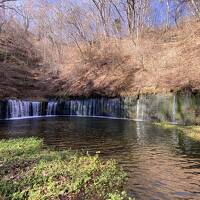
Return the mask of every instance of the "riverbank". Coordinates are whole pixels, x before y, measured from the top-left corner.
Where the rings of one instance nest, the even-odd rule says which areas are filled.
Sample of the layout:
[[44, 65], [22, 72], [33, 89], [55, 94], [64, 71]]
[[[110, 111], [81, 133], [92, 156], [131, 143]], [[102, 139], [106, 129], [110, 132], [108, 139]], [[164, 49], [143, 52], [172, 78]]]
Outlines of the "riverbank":
[[103, 199], [117, 200], [126, 199], [127, 195], [123, 190], [123, 184], [126, 179], [126, 174], [117, 165], [115, 161], [111, 160], [107, 161], [103, 161], [97, 156], [82, 155], [71, 150], [57, 151], [51, 149], [45, 148], [41, 139], [31, 138], [23, 139], [1, 140], [0, 143], [0, 198], [5, 199], [27, 199], [31, 200], [40, 199], [69, 199], [73, 200], [82, 199], [94, 199], [105, 200]]
[[194, 140], [199, 141], [200, 141], [200, 126], [185, 126], [173, 124], [168, 124], [170, 123], [161, 122], [163, 123], [153, 123], [157, 126], [159, 126], [163, 128], [163, 129], [172, 130], [174, 129], [187, 136]]

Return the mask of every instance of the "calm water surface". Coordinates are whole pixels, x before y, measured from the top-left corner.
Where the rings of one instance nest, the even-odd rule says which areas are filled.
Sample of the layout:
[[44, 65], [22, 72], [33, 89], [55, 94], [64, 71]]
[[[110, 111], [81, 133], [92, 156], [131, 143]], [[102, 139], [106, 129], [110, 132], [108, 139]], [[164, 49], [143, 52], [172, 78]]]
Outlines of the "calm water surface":
[[80, 149], [88, 152], [92, 154], [100, 150], [101, 156], [106, 159], [111, 158], [115, 158], [128, 174], [129, 178], [126, 187], [130, 195], [134, 196], [138, 199], [150, 200], [181, 199], [200, 199], [200, 143], [191, 140], [175, 131], [167, 131], [157, 127], [149, 123], [120, 120], [92, 118], [68, 117], [58, 117], [54, 118], [45, 118], [5, 121], [0, 121], [0, 139], [5, 138], [37, 136], [43, 138], [46, 145], [53, 146], [60, 148], [65, 148]]

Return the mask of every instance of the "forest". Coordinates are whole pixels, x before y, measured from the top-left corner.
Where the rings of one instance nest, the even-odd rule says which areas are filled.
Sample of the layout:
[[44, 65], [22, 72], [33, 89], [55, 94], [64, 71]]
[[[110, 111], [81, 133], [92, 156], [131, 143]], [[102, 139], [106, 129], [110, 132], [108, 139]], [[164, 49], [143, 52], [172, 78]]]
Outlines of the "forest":
[[[0, 0], [0, 28], [1, 48], [0, 57], [4, 64], [2, 67], [6, 67], [8, 62], [8, 68], [21, 65], [21, 72], [25, 72], [25, 78], [24, 73], [17, 75], [8, 74], [2, 70], [3, 76], [15, 82], [15, 76], [23, 77], [23, 81], [30, 80], [29, 85], [37, 91], [43, 90], [40, 95], [44, 94], [43, 88], [48, 85], [48, 94], [75, 96], [87, 96], [94, 95], [121, 96], [142, 93], [155, 93], [165, 91], [177, 91], [187, 87], [196, 90], [200, 88], [200, 84], [197, 78], [199, 74], [198, 68], [199, 58], [199, 32], [200, 2], [196, 0], [102, 0], [85, 0], [81, 1], [59, 0], [52, 1], [44, 0]], [[20, 95], [10, 89], [7, 83], [8, 91], [2, 92], [1, 96], [5, 97], [11, 94]], [[191, 70], [186, 69], [189, 63]], [[37, 83], [30, 84], [35, 79]], [[34, 92], [29, 96], [35, 96]]]

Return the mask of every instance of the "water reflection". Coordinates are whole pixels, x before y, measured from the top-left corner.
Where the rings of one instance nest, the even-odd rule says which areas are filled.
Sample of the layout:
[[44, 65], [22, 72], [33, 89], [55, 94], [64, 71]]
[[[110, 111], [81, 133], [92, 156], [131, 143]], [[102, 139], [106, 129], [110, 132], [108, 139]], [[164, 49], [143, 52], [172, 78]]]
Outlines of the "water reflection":
[[52, 145], [61, 148], [81, 149], [92, 154], [100, 150], [102, 158], [115, 158], [119, 163], [127, 172], [129, 178], [126, 187], [131, 195], [135, 196], [139, 199], [200, 199], [200, 144], [174, 131], [168, 131], [157, 128], [149, 123], [137, 122], [122, 120], [113, 120], [92, 118], [62, 117], [51, 118], [31, 119], [15, 121], [0, 121], [0, 138], [37, 136], [44, 138], [45, 145]]
[[145, 143], [145, 139], [146, 135], [145, 137], [146, 132], [145, 127], [145, 123], [137, 121], [136, 123], [136, 127], [137, 141], [139, 145], [144, 145]]

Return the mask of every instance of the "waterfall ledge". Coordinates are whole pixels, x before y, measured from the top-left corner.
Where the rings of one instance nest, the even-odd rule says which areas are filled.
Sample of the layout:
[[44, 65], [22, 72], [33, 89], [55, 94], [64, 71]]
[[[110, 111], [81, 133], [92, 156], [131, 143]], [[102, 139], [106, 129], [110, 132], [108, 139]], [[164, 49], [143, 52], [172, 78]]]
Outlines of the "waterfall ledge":
[[74, 99], [53, 101], [45, 102], [14, 100], [11, 99], [3, 101], [0, 101], [0, 119], [11, 119], [27, 117], [50, 116], [63, 115], [84, 116], [97, 116], [106, 117], [125, 118], [134, 119], [140, 121], [166, 121], [174, 123], [189, 124], [198, 124], [200, 121], [200, 96], [198, 95], [186, 94], [188, 95], [170, 95], [149, 95], [141, 96], [137, 99], [136, 97], [112, 98], [107, 98], [103, 97], [97, 98]]

